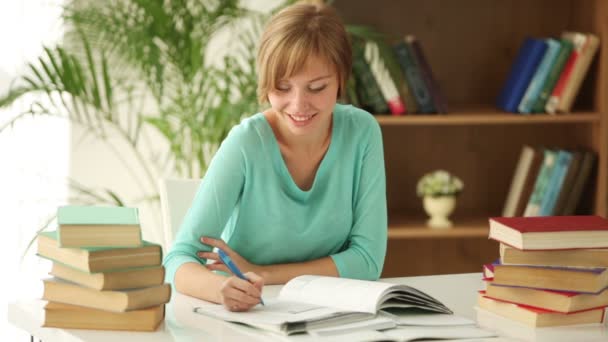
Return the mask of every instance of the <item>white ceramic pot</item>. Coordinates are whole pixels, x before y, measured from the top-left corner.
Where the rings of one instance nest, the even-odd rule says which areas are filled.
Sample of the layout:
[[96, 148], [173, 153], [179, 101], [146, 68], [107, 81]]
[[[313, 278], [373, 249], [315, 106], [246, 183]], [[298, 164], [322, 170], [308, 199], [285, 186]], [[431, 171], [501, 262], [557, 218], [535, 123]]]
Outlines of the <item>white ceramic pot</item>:
[[432, 228], [443, 229], [452, 227], [452, 222], [448, 218], [455, 208], [456, 202], [456, 196], [440, 196], [436, 197], [428, 196], [423, 197], [423, 206], [426, 212], [430, 217], [426, 225]]

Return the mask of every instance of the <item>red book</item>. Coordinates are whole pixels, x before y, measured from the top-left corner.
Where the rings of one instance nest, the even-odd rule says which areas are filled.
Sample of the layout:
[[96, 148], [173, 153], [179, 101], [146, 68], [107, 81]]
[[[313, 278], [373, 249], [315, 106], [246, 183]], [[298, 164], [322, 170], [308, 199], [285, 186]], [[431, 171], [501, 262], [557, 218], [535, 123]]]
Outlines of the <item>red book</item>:
[[489, 238], [521, 250], [547, 250], [593, 248], [608, 248], [608, 220], [599, 216], [546, 216], [544, 217], [494, 217], [489, 219], [490, 229]]
[[544, 309], [518, 304], [514, 304], [486, 297], [484, 292], [480, 292], [478, 298], [478, 307], [500, 316], [514, 320], [533, 327], [541, 327], [598, 323], [602, 323], [604, 319], [604, 308], [600, 308], [581, 311], [568, 313], [562, 313]]
[[608, 306], [608, 289], [596, 294], [591, 294], [540, 289], [532, 288], [509, 286], [497, 285], [491, 279], [486, 279], [486, 287], [485, 296], [498, 300], [518, 304], [524, 304], [530, 306], [564, 313], [580, 311]]

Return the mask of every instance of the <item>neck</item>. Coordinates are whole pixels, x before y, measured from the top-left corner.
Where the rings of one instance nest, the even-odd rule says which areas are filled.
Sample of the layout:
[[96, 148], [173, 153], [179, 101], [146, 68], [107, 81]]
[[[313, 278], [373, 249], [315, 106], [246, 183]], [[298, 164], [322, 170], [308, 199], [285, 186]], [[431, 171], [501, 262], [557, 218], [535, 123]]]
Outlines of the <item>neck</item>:
[[280, 121], [273, 118], [273, 115], [267, 116], [267, 118], [271, 117], [272, 126], [276, 137], [280, 144], [286, 147], [290, 150], [297, 153], [314, 154], [328, 145], [331, 137], [331, 133], [333, 122], [333, 113], [322, 129], [319, 130], [313, 134], [309, 134], [305, 136], [296, 136], [290, 133], [289, 129], [280, 124]]

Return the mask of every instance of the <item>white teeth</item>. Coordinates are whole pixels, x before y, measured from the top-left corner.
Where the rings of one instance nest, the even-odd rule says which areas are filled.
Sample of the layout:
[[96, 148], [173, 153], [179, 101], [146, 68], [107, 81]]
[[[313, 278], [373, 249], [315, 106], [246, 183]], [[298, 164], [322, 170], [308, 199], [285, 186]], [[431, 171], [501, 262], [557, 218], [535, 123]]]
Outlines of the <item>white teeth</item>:
[[306, 116], [296, 116], [290, 115], [291, 118], [296, 121], [301, 122], [307, 121], [311, 119], [313, 116], [314, 115]]

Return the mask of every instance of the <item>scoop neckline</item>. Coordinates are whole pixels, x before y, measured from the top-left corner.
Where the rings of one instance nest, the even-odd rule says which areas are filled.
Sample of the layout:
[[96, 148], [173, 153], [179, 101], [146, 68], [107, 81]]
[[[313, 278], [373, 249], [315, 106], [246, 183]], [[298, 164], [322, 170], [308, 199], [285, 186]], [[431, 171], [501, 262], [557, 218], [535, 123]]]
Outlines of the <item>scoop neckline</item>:
[[327, 164], [329, 164], [332, 157], [335, 143], [336, 125], [337, 118], [336, 120], [335, 109], [332, 113], [332, 125], [329, 145], [321, 161], [317, 170], [311, 187], [307, 190], [303, 190], [297, 185], [288, 169], [285, 161], [279, 147], [278, 141], [270, 123], [262, 111], [260, 114], [270, 135], [273, 158], [275, 164], [282, 176], [286, 177], [288, 180], [288, 187], [296, 193], [305, 196], [310, 195], [314, 190], [316, 188], [319, 181], [325, 175]]

